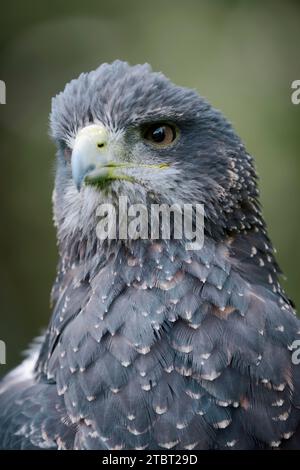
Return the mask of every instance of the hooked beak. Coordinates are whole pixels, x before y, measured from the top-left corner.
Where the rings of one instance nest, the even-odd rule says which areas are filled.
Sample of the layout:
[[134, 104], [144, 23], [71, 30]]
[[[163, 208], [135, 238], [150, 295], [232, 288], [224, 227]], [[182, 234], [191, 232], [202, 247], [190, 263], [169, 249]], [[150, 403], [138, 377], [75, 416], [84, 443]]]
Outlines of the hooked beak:
[[104, 126], [100, 125], [89, 125], [79, 131], [75, 141], [72, 153], [72, 172], [74, 183], [79, 191], [83, 182], [87, 176], [92, 174], [96, 170], [101, 168], [105, 169], [111, 160], [108, 148], [109, 147], [108, 140], [108, 133]]

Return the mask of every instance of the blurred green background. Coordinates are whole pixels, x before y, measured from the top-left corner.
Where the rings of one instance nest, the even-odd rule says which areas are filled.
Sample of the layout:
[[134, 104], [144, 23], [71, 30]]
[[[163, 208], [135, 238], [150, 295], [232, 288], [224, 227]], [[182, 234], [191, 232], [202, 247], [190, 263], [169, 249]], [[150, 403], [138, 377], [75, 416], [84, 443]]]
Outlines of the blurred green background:
[[0, 366], [0, 375], [20, 361], [20, 353], [47, 323], [49, 315], [49, 294], [55, 274], [57, 255], [51, 210], [54, 158], [54, 147], [47, 135], [51, 97], [61, 90], [67, 82], [81, 72], [96, 68], [100, 63], [118, 58], [134, 63], [150, 62], [155, 70], [161, 70], [176, 83], [197, 89], [230, 119], [251, 153], [256, 157], [264, 212], [281, 266], [288, 278], [284, 285], [289, 295], [300, 305], [299, 277], [300, 273], [299, 212], [300, 141], [299, 137], [300, 107], [291, 104], [291, 81], [300, 78], [300, 48], [299, 33], [300, 5], [293, 2], [158, 0], [55, 1], [28, 1], [2, 2], [0, 25], [0, 78], [7, 83], [7, 105], [0, 105], [0, 150], [1, 158], [0, 181], [1, 196], [0, 201], [1, 220], [0, 243], [0, 338], [7, 344], [7, 366]]

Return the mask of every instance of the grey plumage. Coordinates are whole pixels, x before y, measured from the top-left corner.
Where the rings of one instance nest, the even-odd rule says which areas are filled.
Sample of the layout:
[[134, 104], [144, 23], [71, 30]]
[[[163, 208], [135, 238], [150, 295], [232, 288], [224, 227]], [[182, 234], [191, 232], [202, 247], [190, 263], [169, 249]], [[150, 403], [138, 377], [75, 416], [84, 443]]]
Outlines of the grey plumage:
[[[175, 86], [161, 74], [153, 73], [148, 65], [131, 67], [118, 61], [75, 79], [54, 99], [51, 116], [51, 133], [58, 147], [54, 205], [60, 256], [57, 278], [52, 292], [53, 312], [46, 334], [36, 349], [35, 368], [24, 375], [21, 369], [4, 379], [0, 386], [0, 448], [121, 449], [242, 449], [292, 447], [300, 447], [300, 368], [292, 363], [290, 345], [299, 338], [300, 326], [292, 306], [278, 282], [279, 270], [260, 210], [253, 160], [226, 119], [194, 91]], [[205, 244], [202, 250], [189, 252], [185, 250], [183, 241], [147, 240], [104, 242], [95, 237], [96, 209], [101, 201], [115, 202], [123, 194], [127, 195], [130, 203], [197, 202], [205, 205]], [[79, 130], [90, 124], [99, 122], [108, 129], [115, 158], [123, 162], [170, 165], [163, 173], [140, 170], [137, 176], [141, 184], [116, 179], [104, 190], [86, 185], [77, 191], [69, 158]], [[172, 147], [154, 149], [142, 140], [141, 129], [154, 122], [172, 122], [179, 128], [179, 137]]]

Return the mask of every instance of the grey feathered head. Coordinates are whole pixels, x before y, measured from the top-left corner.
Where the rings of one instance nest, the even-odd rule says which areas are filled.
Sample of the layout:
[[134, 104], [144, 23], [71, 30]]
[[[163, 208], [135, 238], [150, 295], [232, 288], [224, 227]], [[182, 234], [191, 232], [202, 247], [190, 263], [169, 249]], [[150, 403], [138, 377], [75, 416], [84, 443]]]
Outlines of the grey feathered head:
[[117, 61], [111, 64], [104, 64], [94, 71], [82, 74], [67, 85], [64, 91], [54, 98], [51, 116], [51, 132], [58, 148], [58, 166], [54, 198], [56, 223], [59, 228], [60, 238], [79, 230], [86, 234], [95, 224], [95, 211], [99, 202], [126, 194], [132, 203], [152, 201], [174, 203], [203, 203], [205, 208], [206, 230], [214, 239], [234, 231], [240, 231], [262, 223], [256, 198], [257, 192], [251, 157], [247, 154], [242, 143], [226, 119], [194, 91], [174, 85], [160, 73], [153, 73], [149, 65], [138, 65], [131, 67], [126, 63]]
[[[60, 250], [57, 278], [52, 291], [53, 313], [40, 350], [34, 373], [25, 379], [18, 368], [0, 388], [0, 447], [15, 448], [105, 449], [224, 449], [285, 448], [299, 442], [300, 369], [292, 359], [293, 344], [300, 330], [290, 302], [278, 282], [278, 269], [258, 206], [255, 174], [250, 157], [225, 118], [193, 91], [177, 87], [160, 74], [152, 73], [148, 65], [131, 67], [120, 61], [74, 79], [54, 100], [51, 121], [52, 134], [58, 146], [56, 182], [54, 198]], [[129, 203], [204, 203], [206, 236], [202, 249], [186, 251], [181, 240], [156, 241], [140, 240], [102, 244], [96, 236], [97, 208], [104, 202], [118, 203], [118, 196], [127, 196]]]

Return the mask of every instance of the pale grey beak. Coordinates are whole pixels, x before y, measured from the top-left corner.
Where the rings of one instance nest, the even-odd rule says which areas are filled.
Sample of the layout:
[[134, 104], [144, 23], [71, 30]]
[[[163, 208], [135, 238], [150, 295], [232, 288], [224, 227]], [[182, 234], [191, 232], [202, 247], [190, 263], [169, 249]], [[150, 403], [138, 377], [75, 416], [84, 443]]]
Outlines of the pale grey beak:
[[101, 125], [90, 125], [80, 130], [75, 140], [75, 141], [72, 153], [72, 160], [71, 160], [73, 180], [78, 190], [80, 190], [86, 176], [93, 171], [99, 166], [102, 166], [109, 163], [110, 159], [108, 151], [108, 131]]

